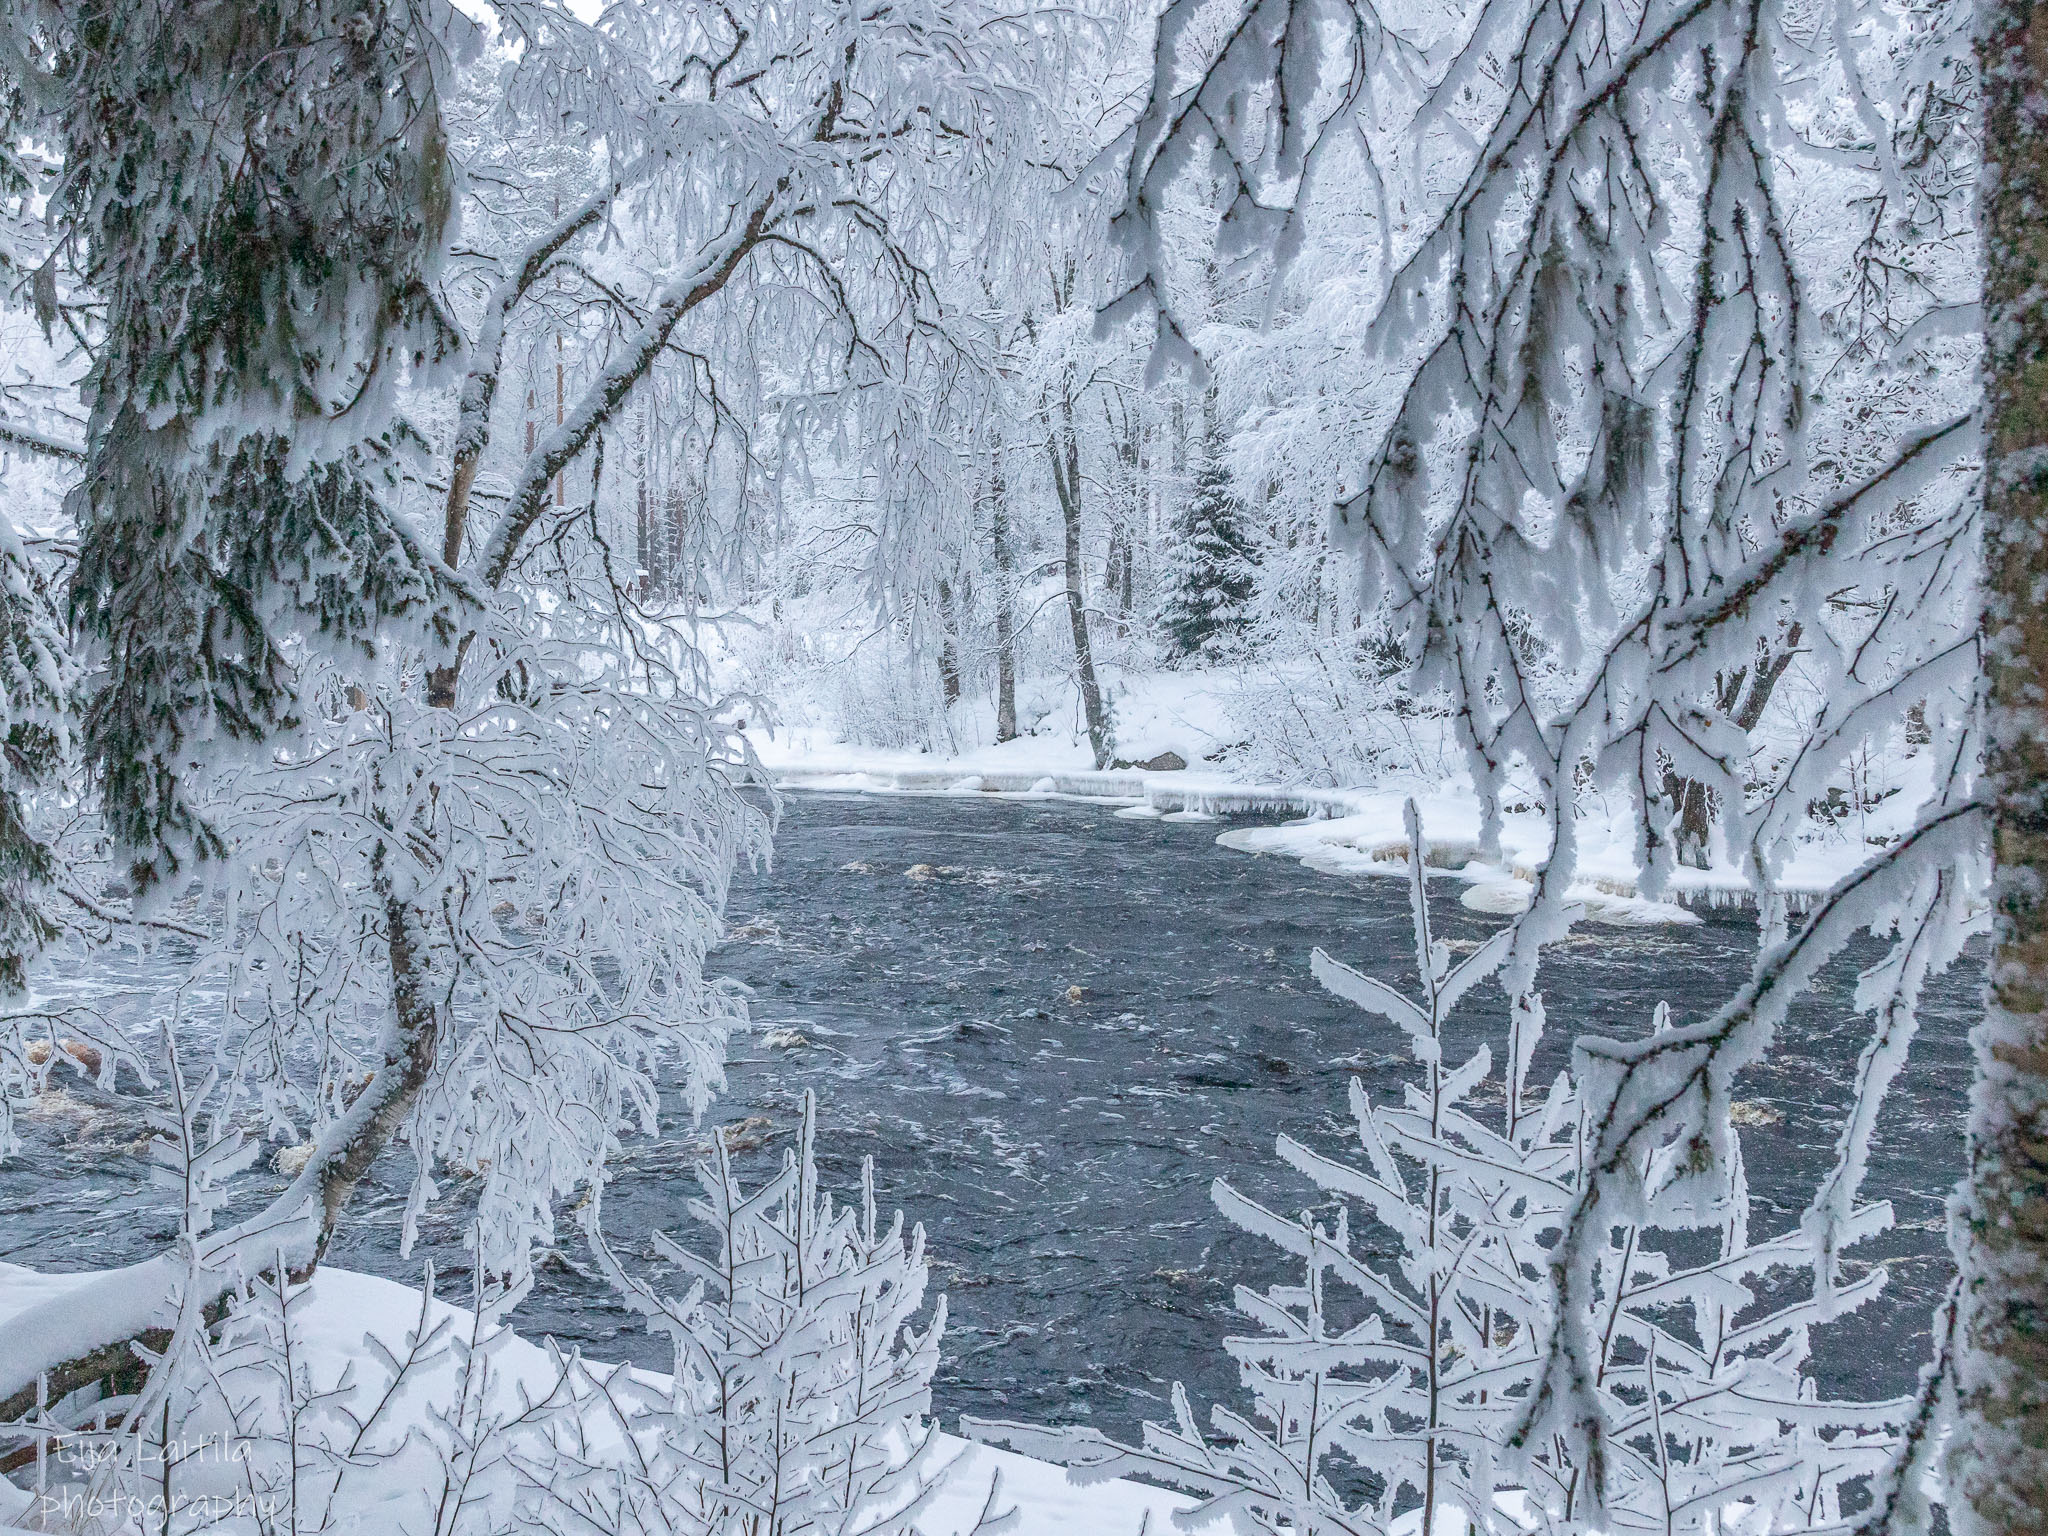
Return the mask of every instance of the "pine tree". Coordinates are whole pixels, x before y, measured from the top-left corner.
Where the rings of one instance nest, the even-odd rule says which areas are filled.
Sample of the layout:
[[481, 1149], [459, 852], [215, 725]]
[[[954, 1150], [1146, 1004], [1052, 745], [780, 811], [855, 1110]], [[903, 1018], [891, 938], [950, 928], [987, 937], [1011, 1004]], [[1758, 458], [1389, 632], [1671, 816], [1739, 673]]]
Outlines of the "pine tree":
[[1221, 641], [1242, 630], [1246, 621], [1244, 608], [1253, 590], [1252, 552], [1245, 537], [1224, 454], [1224, 444], [1212, 390], [1205, 402], [1203, 431], [1193, 469], [1191, 493], [1175, 522], [1171, 579], [1160, 621], [1174, 656], [1189, 657], [1209, 652]]

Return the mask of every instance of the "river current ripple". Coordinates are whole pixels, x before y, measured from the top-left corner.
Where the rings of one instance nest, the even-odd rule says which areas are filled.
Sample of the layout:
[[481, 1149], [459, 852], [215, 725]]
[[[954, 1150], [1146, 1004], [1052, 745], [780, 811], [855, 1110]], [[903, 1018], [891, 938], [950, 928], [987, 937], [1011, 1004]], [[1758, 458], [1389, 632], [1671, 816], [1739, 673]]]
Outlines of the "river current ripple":
[[[710, 1123], [733, 1127], [743, 1179], [779, 1164], [806, 1087], [819, 1096], [824, 1182], [849, 1195], [871, 1155], [881, 1201], [923, 1224], [951, 1316], [935, 1395], [938, 1412], [1083, 1424], [1127, 1435], [1183, 1380], [1197, 1404], [1236, 1398], [1235, 1372], [1219, 1341], [1239, 1328], [1232, 1288], [1286, 1278], [1276, 1251], [1224, 1223], [1208, 1199], [1218, 1175], [1283, 1213], [1315, 1205], [1317, 1192], [1274, 1157], [1277, 1133], [1340, 1153], [1350, 1138], [1346, 1085], [1356, 1075], [1375, 1096], [1397, 1092], [1408, 1071], [1393, 1029], [1324, 994], [1307, 973], [1315, 946], [1403, 987], [1415, 981], [1403, 882], [1318, 875], [1290, 860], [1218, 850], [1212, 825], [1117, 819], [1099, 807], [1051, 801], [798, 794], [787, 799], [773, 865], [737, 881], [715, 969], [750, 988], [754, 1026], [733, 1041], [727, 1087], [703, 1128], [670, 1114], [661, 1139], [629, 1141], [605, 1200], [606, 1226], [628, 1256], [646, 1257], [650, 1227], [687, 1235], [691, 1163]], [[1885, 1396], [1909, 1390], [1947, 1274], [1942, 1205], [1961, 1170], [1968, 1026], [1982, 971], [1975, 960], [1930, 986], [1911, 1062], [1893, 1090], [1866, 1193], [1894, 1201], [1899, 1225], [1856, 1256], [1891, 1266], [1886, 1295], [1818, 1338], [1823, 1391]], [[158, 1250], [175, 1226], [142, 1161], [140, 1113], [83, 1089], [24, 1118], [26, 1153], [0, 1166], [0, 1260], [59, 1270], [124, 1262]], [[1548, 956], [1542, 982], [1550, 1024], [1538, 1076], [1561, 1067], [1575, 1033], [1639, 1034], [1662, 999], [1681, 1023], [1706, 1013], [1742, 981], [1756, 941], [1753, 919], [1731, 910], [1686, 928], [1585, 928]], [[1740, 1099], [1766, 1108], [1743, 1133], [1758, 1236], [1792, 1225], [1828, 1157], [1866, 1028], [1848, 1004], [1856, 970], [1880, 953], [1869, 943], [1840, 958], [1791, 1016], [1772, 1060], [1738, 1082]], [[458, 1284], [465, 1271], [461, 1187], [429, 1216], [412, 1259], [397, 1254], [408, 1158], [381, 1163], [338, 1237], [331, 1261], [416, 1282], [422, 1256]], [[518, 1314], [522, 1328], [582, 1344], [591, 1356], [662, 1363], [662, 1351], [614, 1304], [567, 1236]], [[1433, 900], [1445, 938], [1470, 944], [1498, 924], [1458, 907], [1456, 882], [1438, 881]], [[1489, 986], [1462, 1005], [1466, 1049], [1497, 1023], [1501, 995]]]

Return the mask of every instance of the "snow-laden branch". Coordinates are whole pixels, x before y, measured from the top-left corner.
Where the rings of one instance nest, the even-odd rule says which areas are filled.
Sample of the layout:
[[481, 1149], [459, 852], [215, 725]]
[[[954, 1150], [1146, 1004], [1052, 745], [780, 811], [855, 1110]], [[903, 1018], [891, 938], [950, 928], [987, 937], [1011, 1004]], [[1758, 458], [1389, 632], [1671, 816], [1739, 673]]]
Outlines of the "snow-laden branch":
[[507, 332], [514, 315], [555, 256], [579, 236], [600, 223], [625, 186], [622, 181], [595, 194], [535, 239], [492, 289], [470, 348], [470, 364], [457, 403], [455, 425], [450, 446], [450, 474], [444, 514], [443, 562], [453, 569], [461, 565], [471, 489], [490, 438], [490, 416], [502, 375]]
[[0, 422], [0, 442], [22, 448], [30, 452], [69, 463], [84, 463], [86, 458], [85, 445], [54, 437], [14, 423]]
[[[1683, 1202], [1686, 1186], [1729, 1166], [1733, 1151], [1727, 1114], [1734, 1074], [1768, 1049], [1779, 1021], [1826, 961], [1853, 937], [1910, 897], [1929, 867], [1968, 867], [1982, 836], [1983, 806], [1969, 802], [1939, 810], [1828, 894], [1790, 937], [1759, 957], [1752, 980], [1711, 1017], [1697, 1024], [1664, 1029], [1637, 1043], [1585, 1037], [1575, 1043], [1574, 1058], [1587, 1108], [1585, 1175], [1562, 1219], [1563, 1234], [1548, 1265], [1558, 1299], [1556, 1319], [1545, 1332], [1534, 1389], [1517, 1412], [1511, 1443], [1527, 1455], [1556, 1435], [1597, 1450], [1607, 1438], [1595, 1392], [1599, 1371], [1592, 1338], [1572, 1321], [1595, 1303], [1598, 1282], [1592, 1254], [1615, 1223], [1639, 1219], [1650, 1190], [1633, 1171], [1646, 1156], [1673, 1158], [1671, 1191]], [[1944, 903], [1923, 913], [1924, 923], [1955, 924], [1961, 916], [1958, 903]], [[1837, 1205], [1854, 1198], [1845, 1173], [1836, 1179], [1846, 1190]], [[1708, 1205], [1694, 1205], [1706, 1221]], [[1953, 938], [1936, 944], [1953, 950]]]
[[586, 390], [566, 419], [539, 438], [518, 474], [508, 504], [478, 551], [476, 564], [485, 585], [495, 589], [503, 584], [518, 557], [522, 543], [542, 514], [553, 479], [581, 454], [660, 355], [681, 320], [721, 290], [766, 235], [782, 198], [779, 189], [730, 211], [725, 228], [701, 246], [687, 269], [669, 279], [637, 328]]

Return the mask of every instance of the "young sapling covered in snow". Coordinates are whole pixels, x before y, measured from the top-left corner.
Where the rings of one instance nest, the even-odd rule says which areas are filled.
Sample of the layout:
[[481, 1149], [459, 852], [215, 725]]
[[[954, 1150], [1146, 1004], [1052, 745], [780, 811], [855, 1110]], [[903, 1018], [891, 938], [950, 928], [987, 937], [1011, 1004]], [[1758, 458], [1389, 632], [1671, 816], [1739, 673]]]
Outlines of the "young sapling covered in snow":
[[[1259, 1330], [1224, 1341], [1252, 1401], [1249, 1415], [1218, 1404], [1206, 1430], [1177, 1386], [1172, 1423], [1148, 1423], [1139, 1445], [1121, 1445], [1095, 1432], [979, 1422], [975, 1432], [1066, 1463], [1082, 1479], [1144, 1475], [1204, 1496], [1199, 1512], [1267, 1532], [1777, 1531], [1836, 1528], [1848, 1515], [1843, 1492], [1885, 1471], [1913, 1404], [1822, 1401], [1807, 1371], [1810, 1329], [1856, 1308], [1884, 1286], [1883, 1269], [1793, 1302], [1766, 1301], [1758, 1281], [1811, 1271], [1811, 1247], [1801, 1232], [1756, 1242], [1739, 1155], [1698, 1169], [1682, 1141], [1658, 1149], [1631, 1169], [1638, 1205], [1594, 1250], [1593, 1304], [1560, 1321], [1552, 1275], [1565, 1222], [1587, 1174], [1587, 1105], [1570, 1070], [1537, 1094], [1527, 1080], [1545, 1022], [1539, 996], [1511, 999], [1498, 1081], [1488, 1047], [1452, 1059], [1444, 1030], [1453, 1007], [1505, 961], [1513, 930], [1504, 928], [1458, 964], [1431, 930], [1420, 819], [1408, 806], [1408, 879], [1421, 994], [1414, 999], [1317, 951], [1312, 969], [1328, 989], [1400, 1030], [1414, 1074], [1397, 1102], [1377, 1103], [1352, 1080], [1356, 1156], [1337, 1159], [1282, 1135], [1278, 1154], [1319, 1188], [1326, 1206], [1289, 1219], [1217, 1181], [1213, 1197], [1229, 1221], [1280, 1246], [1302, 1269], [1300, 1282], [1237, 1292], [1237, 1307]], [[1599, 1419], [1577, 1435], [1516, 1440], [1556, 1327], [1581, 1335], [1596, 1372], [1588, 1391]], [[1888, 1207], [1861, 1207], [1841, 1237], [1856, 1242], [1889, 1224]], [[1496, 1080], [1502, 1091], [1494, 1108], [1478, 1090]], [[1669, 1029], [1661, 1007], [1652, 1034]]]

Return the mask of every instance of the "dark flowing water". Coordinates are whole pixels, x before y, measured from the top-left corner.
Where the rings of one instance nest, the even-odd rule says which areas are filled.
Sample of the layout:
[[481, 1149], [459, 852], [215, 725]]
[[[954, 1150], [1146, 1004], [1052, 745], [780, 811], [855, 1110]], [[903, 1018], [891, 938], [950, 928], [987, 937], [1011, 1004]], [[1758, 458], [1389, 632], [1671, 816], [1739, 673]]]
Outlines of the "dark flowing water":
[[[1231, 1290], [1284, 1277], [1272, 1249], [1222, 1222], [1207, 1194], [1219, 1174], [1285, 1213], [1316, 1204], [1317, 1193], [1272, 1155], [1280, 1131], [1334, 1150], [1348, 1137], [1347, 1080], [1395, 1093], [1407, 1073], [1392, 1029], [1323, 993], [1307, 972], [1316, 945], [1400, 985], [1413, 983], [1404, 885], [1396, 879], [1344, 880], [1214, 847], [1215, 825], [1121, 820], [1094, 806], [1050, 802], [798, 795], [789, 800], [773, 869], [741, 880], [731, 902], [733, 937], [715, 967], [751, 988], [756, 1029], [737, 1039], [714, 1122], [736, 1124], [743, 1176], [779, 1162], [805, 1087], [819, 1095], [825, 1182], [851, 1193], [864, 1155], [874, 1157], [881, 1200], [923, 1224], [952, 1315], [937, 1393], [939, 1412], [1135, 1428], [1181, 1379], [1199, 1403], [1234, 1394], [1234, 1370], [1218, 1341], [1236, 1326]], [[1886, 1395], [1910, 1388], [1946, 1268], [1941, 1207], [1960, 1170], [1967, 1027], [1978, 978], [1973, 966], [1930, 987], [1912, 1063], [1894, 1089], [1867, 1193], [1894, 1199], [1900, 1226], [1858, 1256], [1891, 1264], [1889, 1293], [1820, 1339], [1824, 1389]], [[140, 1116], [83, 1092], [28, 1117], [29, 1151], [0, 1170], [0, 1260], [61, 1269], [126, 1261], [154, 1251], [173, 1228], [139, 1156]], [[1681, 1022], [1706, 1012], [1742, 979], [1756, 938], [1750, 918], [1731, 910], [1690, 928], [1584, 928], [1547, 963], [1545, 1075], [1561, 1063], [1574, 1032], [1638, 1033], [1661, 998]], [[1758, 1236], [1792, 1223], [1828, 1155], [1864, 1031], [1847, 1006], [1855, 969], [1878, 953], [1871, 945], [1839, 961], [1738, 1092], [1783, 1117], [1743, 1132]], [[684, 1229], [692, 1148], [703, 1134], [678, 1116], [660, 1143], [629, 1143], [606, 1201], [606, 1224], [627, 1253], [644, 1253], [647, 1228]], [[526, 1327], [582, 1343], [597, 1358], [663, 1358], [564, 1246], [522, 1309]], [[407, 1161], [394, 1157], [362, 1193], [332, 1259], [412, 1280], [419, 1265], [396, 1254]], [[421, 1246], [449, 1274], [463, 1274], [460, 1197], [428, 1218]], [[1447, 880], [1436, 901], [1444, 937], [1470, 942], [1496, 923], [1462, 911]], [[1463, 1007], [1474, 1038], [1492, 1023], [1500, 994], [1486, 988]]]

